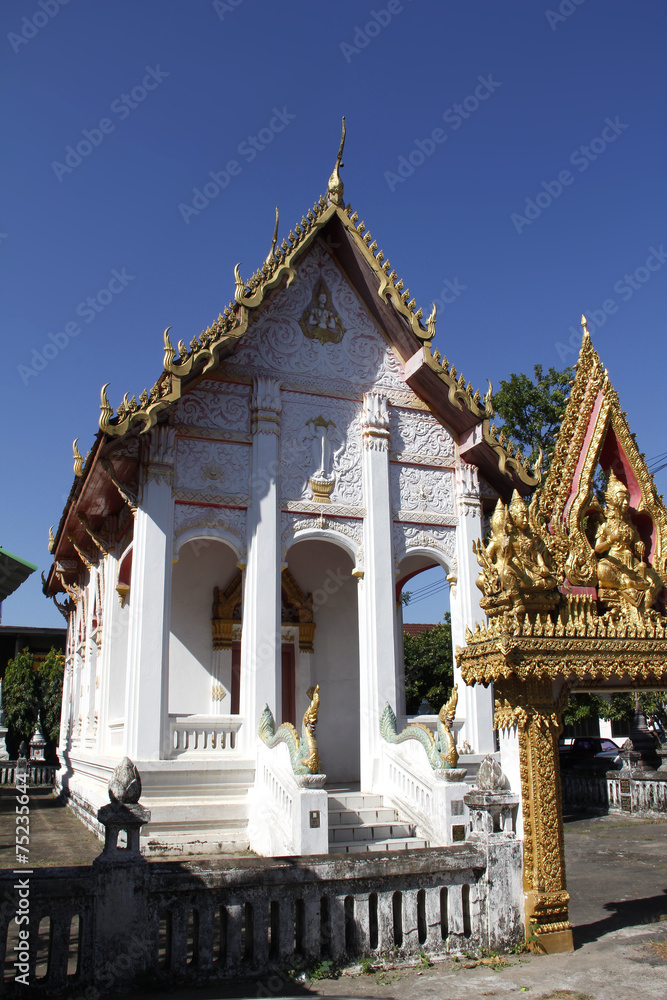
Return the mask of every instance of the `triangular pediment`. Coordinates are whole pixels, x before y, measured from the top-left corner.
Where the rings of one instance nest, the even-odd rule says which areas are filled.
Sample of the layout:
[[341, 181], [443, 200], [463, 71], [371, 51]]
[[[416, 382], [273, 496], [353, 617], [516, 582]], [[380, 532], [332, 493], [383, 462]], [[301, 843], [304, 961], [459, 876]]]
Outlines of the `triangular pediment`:
[[[583, 321], [584, 333], [574, 381], [557, 440], [553, 459], [540, 498], [540, 514], [551, 526], [567, 587], [605, 588], [604, 575], [627, 580], [644, 575], [648, 579], [652, 570], [667, 586], [667, 512], [643, 457], [638, 448], [616, 393], [595, 349]], [[600, 477], [605, 485], [605, 496], [596, 496], [600, 489]], [[653, 596], [658, 580], [648, 592]], [[601, 577], [601, 561], [605, 567]]]

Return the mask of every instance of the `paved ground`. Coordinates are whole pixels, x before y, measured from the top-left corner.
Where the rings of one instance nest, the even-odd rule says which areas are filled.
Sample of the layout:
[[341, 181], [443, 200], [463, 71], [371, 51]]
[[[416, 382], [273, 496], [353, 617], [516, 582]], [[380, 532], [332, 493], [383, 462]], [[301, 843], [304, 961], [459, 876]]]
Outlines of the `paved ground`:
[[[345, 975], [335, 980], [287, 981], [275, 977], [264, 982], [193, 990], [155, 991], [153, 997], [166, 996], [180, 1000], [212, 1000], [225, 997], [372, 997], [384, 1000], [467, 1000], [471, 998], [512, 998], [522, 996], [537, 1000], [664, 1000], [667, 995], [667, 822], [608, 817], [569, 817], [565, 827], [568, 885], [572, 898], [570, 914], [574, 927], [575, 953], [551, 956], [509, 955], [500, 960], [487, 959], [482, 964], [468, 959], [448, 960], [429, 969], [376, 969], [367, 974]], [[87, 864], [99, 853], [101, 844], [44, 790], [31, 791], [31, 861], [32, 865]], [[13, 789], [0, 789], [0, 867], [13, 867]], [[123, 994], [122, 1000], [129, 1000], [144, 994]]]

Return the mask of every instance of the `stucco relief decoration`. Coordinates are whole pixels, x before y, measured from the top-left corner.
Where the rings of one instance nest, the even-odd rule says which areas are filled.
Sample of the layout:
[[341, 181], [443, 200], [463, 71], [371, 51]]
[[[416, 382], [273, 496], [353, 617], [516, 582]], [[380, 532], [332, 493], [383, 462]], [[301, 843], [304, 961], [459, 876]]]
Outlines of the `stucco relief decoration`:
[[299, 499], [358, 505], [362, 503], [362, 494], [360, 464], [361, 460], [359, 404], [349, 401], [285, 392], [281, 439], [281, 490], [284, 499]]
[[395, 510], [410, 513], [434, 513], [451, 516], [454, 512], [454, 474], [437, 468], [430, 468], [412, 465], [399, 465], [391, 463], [392, 502]]
[[306, 425], [313, 433], [311, 452], [316, 471], [310, 476], [308, 481], [311, 491], [311, 500], [330, 504], [330, 496], [335, 484], [335, 477], [332, 470], [334, 461], [345, 448], [345, 443], [340, 434], [333, 423], [325, 420], [321, 415], [316, 418], [308, 420]]
[[175, 486], [179, 488], [229, 494], [247, 495], [249, 488], [250, 449], [247, 445], [215, 441], [204, 441], [185, 438], [177, 438], [176, 455]]
[[421, 464], [444, 464], [450, 467], [454, 464], [455, 448], [453, 436], [430, 414], [407, 408], [392, 406], [390, 414], [391, 449], [392, 459], [415, 461]]
[[282, 530], [281, 534], [283, 562], [286, 558], [289, 543], [299, 531], [322, 531], [326, 530], [336, 532], [345, 536], [353, 542], [357, 553], [357, 569], [363, 565], [363, 521], [351, 518], [329, 517], [322, 514], [318, 517], [305, 517], [297, 513], [282, 513]]
[[227, 431], [235, 431], [248, 434], [250, 427], [250, 387], [225, 383], [210, 379], [206, 379], [199, 383], [196, 388], [188, 392], [174, 407], [174, 423], [189, 426], [215, 428]]
[[245, 558], [246, 546], [246, 510], [239, 508], [215, 508], [190, 504], [184, 504], [176, 503], [174, 514], [174, 538], [178, 539], [183, 535], [191, 531], [201, 530], [205, 533], [226, 533], [235, 539], [241, 558]]
[[270, 377], [258, 376], [254, 379], [251, 401], [252, 423], [252, 434], [269, 434], [278, 435], [280, 431], [280, 416], [282, 405], [279, 380]]
[[387, 452], [390, 434], [389, 427], [390, 422], [387, 399], [378, 393], [372, 392], [365, 394], [362, 421], [362, 435], [365, 446], [371, 450]]
[[478, 473], [476, 467], [461, 462], [456, 471], [456, 488], [458, 511], [461, 516], [481, 516], [480, 487]]
[[428, 548], [437, 550], [446, 557], [447, 564], [451, 571], [455, 569], [456, 539], [456, 527], [439, 527], [431, 525], [394, 523], [394, 549], [397, 563], [410, 553], [410, 549], [421, 549]]
[[[297, 277], [290, 286], [275, 293], [256, 322], [252, 324], [234, 356], [227, 361], [230, 366], [267, 370], [288, 376], [292, 381], [300, 376], [315, 376], [328, 382], [336, 380], [368, 389], [377, 382], [406, 390], [400, 363], [380, 334], [344, 276], [323, 247], [316, 243], [297, 268]], [[323, 328], [328, 339], [324, 341], [304, 333], [301, 323], [310, 319], [317, 320], [315, 302], [322, 311], [321, 318], [327, 324]], [[331, 327], [332, 317], [337, 317], [346, 335], [336, 341], [332, 338], [337, 335]], [[322, 304], [319, 299], [326, 293], [317, 288], [328, 291], [329, 298]], [[320, 328], [313, 325], [311, 332]]]
[[321, 344], [330, 343], [338, 343], [342, 340], [345, 330], [340, 318], [333, 307], [331, 294], [323, 278], [314, 285], [311, 302], [304, 312], [299, 324], [305, 336], [310, 339], [317, 339]]

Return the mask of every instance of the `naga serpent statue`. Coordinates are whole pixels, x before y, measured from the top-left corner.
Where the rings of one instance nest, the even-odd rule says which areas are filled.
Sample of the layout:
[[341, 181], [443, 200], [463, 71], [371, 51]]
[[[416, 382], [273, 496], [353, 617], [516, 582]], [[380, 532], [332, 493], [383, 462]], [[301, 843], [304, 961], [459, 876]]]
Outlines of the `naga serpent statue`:
[[458, 700], [457, 685], [454, 685], [451, 697], [442, 707], [438, 715], [437, 731], [435, 736], [426, 725], [419, 723], [410, 724], [398, 734], [396, 717], [390, 705], [386, 704], [380, 720], [380, 729], [383, 739], [390, 743], [400, 743], [413, 738], [421, 743], [426, 751], [430, 764], [434, 770], [456, 769], [459, 756], [451, 729], [453, 724]]
[[282, 742], [286, 743], [289, 750], [293, 772], [298, 775], [313, 774], [320, 774], [320, 761], [316, 738], [316, 729], [319, 705], [319, 684], [308, 689], [306, 693], [310, 703], [303, 717], [301, 739], [294, 725], [288, 722], [284, 723], [276, 730], [274, 718], [267, 703], [262, 713], [259, 724], [259, 736], [270, 749]]

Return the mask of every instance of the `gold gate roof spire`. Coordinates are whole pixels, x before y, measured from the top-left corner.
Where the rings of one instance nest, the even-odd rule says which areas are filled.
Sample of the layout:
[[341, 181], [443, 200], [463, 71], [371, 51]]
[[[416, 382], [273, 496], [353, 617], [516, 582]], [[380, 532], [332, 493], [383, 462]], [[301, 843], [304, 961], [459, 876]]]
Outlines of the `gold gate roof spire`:
[[342, 206], [343, 202], [344, 186], [339, 174], [339, 170], [343, 165], [342, 158], [346, 134], [346, 127], [345, 116], [342, 116], [342, 131], [339, 149], [334, 168], [328, 182], [327, 194], [330, 202], [337, 206]]

